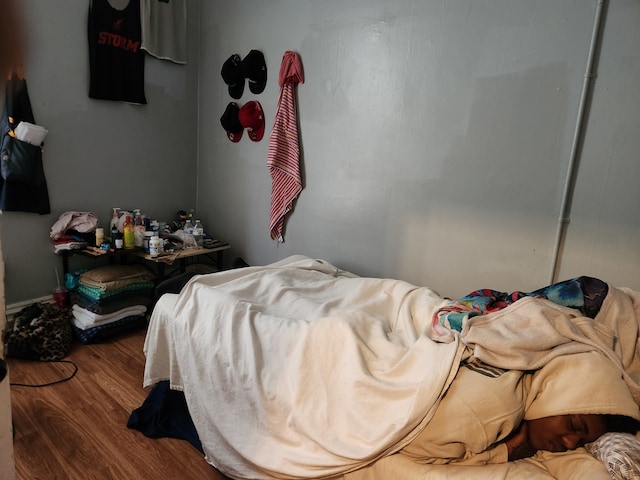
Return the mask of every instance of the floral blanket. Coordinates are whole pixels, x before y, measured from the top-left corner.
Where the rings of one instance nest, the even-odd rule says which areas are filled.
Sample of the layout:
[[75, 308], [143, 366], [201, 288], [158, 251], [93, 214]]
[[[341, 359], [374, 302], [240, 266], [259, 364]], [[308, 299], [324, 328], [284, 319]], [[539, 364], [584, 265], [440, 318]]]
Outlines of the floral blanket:
[[531, 297], [544, 298], [559, 305], [579, 310], [584, 316], [594, 319], [600, 310], [602, 303], [608, 292], [608, 285], [600, 279], [586, 276], [582, 276], [553, 284], [531, 292], [514, 291], [510, 293], [489, 289], [482, 289], [476, 290], [459, 299], [453, 300], [433, 314], [432, 325], [440, 325], [458, 332], [462, 332], [463, 327], [470, 318], [501, 310], [502, 309], [525, 297]]

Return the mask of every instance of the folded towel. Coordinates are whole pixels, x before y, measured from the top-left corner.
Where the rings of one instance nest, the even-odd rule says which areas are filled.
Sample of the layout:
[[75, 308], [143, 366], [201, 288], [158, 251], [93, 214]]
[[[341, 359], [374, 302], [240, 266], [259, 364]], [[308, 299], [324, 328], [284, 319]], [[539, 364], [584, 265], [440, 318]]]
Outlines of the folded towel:
[[130, 316], [139, 315], [143, 315], [146, 313], [147, 307], [143, 305], [128, 307], [107, 315], [100, 315], [85, 309], [75, 304], [72, 307], [72, 324], [78, 328], [85, 330], [85, 329], [117, 321]]

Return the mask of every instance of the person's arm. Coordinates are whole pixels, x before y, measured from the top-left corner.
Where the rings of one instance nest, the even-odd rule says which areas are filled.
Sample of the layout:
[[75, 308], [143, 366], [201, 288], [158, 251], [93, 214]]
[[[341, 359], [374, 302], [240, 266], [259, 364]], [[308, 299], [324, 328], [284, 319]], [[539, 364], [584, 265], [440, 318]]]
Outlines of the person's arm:
[[428, 455], [423, 454], [415, 456], [415, 452], [409, 452], [401, 449], [400, 453], [406, 456], [416, 463], [421, 464], [443, 465], [445, 464], [465, 466], [481, 466], [489, 464], [499, 464], [508, 462], [508, 454], [507, 447], [505, 442], [501, 442], [484, 451], [477, 453], [468, 450], [465, 445], [458, 443], [452, 443], [439, 446], [437, 455], [432, 454]]

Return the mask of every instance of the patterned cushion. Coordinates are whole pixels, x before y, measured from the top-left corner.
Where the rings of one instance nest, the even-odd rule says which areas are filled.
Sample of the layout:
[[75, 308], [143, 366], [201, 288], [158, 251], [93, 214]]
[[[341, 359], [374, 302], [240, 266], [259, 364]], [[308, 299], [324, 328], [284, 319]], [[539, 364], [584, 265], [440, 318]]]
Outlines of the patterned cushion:
[[606, 433], [599, 438], [594, 442], [585, 446], [586, 450], [603, 463], [614, 480], [625, 480], [640, 479], [640, 440], [631, 434], [625, 433]]

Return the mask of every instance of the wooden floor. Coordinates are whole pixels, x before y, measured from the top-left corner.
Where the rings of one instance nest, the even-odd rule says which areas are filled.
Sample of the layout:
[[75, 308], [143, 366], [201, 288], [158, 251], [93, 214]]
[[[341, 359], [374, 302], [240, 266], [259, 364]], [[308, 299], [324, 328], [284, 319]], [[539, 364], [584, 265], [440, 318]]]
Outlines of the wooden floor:
[[[68, 358], [76, 363], [79, 369], [75, 377], [67, 382], [40, 388], [11, 386], [12, 412], [15, 432], [14, 449], [17, 480], [144, 479], [221, 480], [226, 478], [207, 463], [200, 452], [186, 441], [177, 439], [152, 439], [126, 426], [131, 411], [141, 405], [149, 392], [142, 388], [144, 361], [143, 346], [145, 330], [138, 330], [109, 342], [96, 345], [75, 344]], [[47, 383], [66, 376], [73, 368], [69, 365], [8, 359], [11, 383]]]

